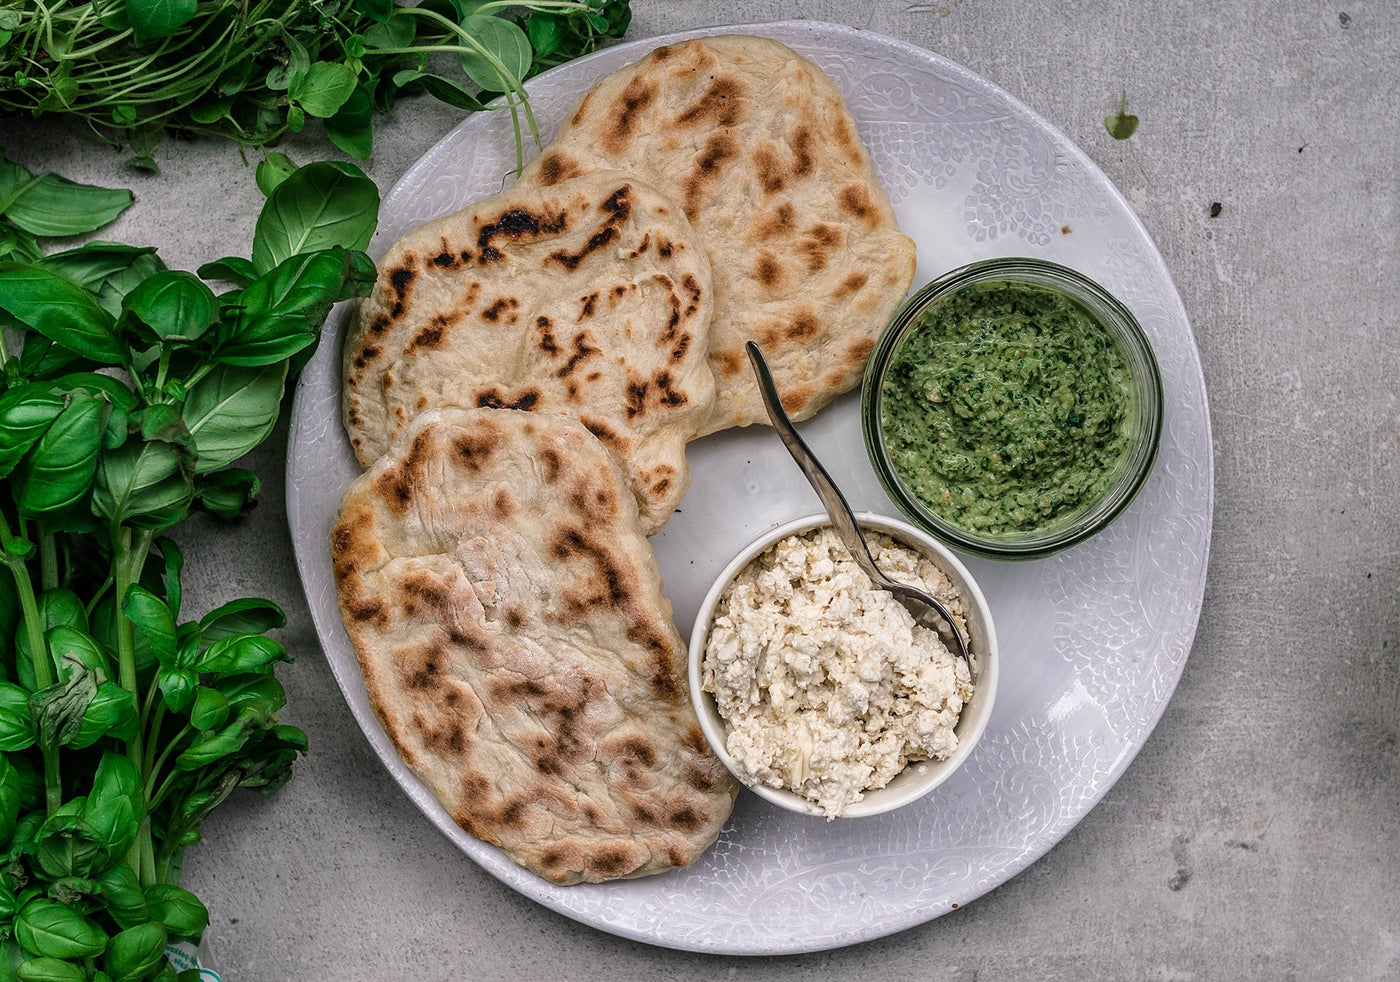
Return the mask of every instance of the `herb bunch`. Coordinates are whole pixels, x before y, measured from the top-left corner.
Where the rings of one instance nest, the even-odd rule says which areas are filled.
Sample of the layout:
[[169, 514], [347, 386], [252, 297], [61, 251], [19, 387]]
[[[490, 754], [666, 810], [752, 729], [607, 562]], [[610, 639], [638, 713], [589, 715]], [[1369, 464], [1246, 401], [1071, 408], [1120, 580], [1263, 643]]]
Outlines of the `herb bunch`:
[[258, 220], [250, 257], [227, 257], [190, 272], [167, 269], [153, 249], [98, 242], [24, 262], [0, 260], [0, 739], [0, 979], [129, 982], [184, 979], [165, 958], [168, 940], [201, 936], [208, 914], [197, 897], [177, 885], [183, 849], [199, 840], [199, 823], [237, 787], [270, 793], [286, 781], [307, 737], [277, 719], [286, 697], [273, 669], [289, 655], [267, 632], [285, 624], [284, 614], [271, 601], [243, 597], [197, 613], [182, 603], [183, 556], [169, 532], [194, 510], [233, 519], [251, 508], [259, 479], [233, 463], [266, 438], [276, 421], [286, 380], [310, 355], [332, 303], [368, 292], [375, 268], [363, 251], [377, 222], [379, 192], [354, 166], [322, 163], [261, 173], [271, 192]]
[[[600, 39], [623, 35], [631, 16], [628, 0], [525, 0], [521, 2], [427, 0], [412, 6], [395, 6], [392, 0], [0, 0], [0, 110], [78, 116], [109, 140], [131, 145], [135, 165], [151, 168], [162, 130], [220, 135], [254, 147], [265, 147], [319, 117], [330, 140], [350, 155], [364, 160], [373, 149], [372, 112], [391, 110], [398, 95], [423, 92], [466, 111], [479, 111], [493, 95], [503, 94], [521, 144], [520, 113], [535, 133], [523, 82], [533, 74], [593, 50]], [[438, 60], [455, 56], [468, 87], [432, 68]]]

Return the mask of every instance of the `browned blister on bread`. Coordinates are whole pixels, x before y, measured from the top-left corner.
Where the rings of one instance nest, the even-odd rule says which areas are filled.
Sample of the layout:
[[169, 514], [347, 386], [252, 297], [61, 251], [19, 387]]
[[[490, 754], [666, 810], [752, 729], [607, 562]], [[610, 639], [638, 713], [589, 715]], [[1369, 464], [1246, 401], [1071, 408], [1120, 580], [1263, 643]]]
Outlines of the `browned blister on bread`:
[[709, 260], [683, 213], [653, 188], [626, 174], [599, 172], [546, 189], [517, 188], [420, 227], [394, 243], [381, 261], [375, 290], [360, 304], [344, 345], [344, 415], [351, 442], [363, 467], [373, 462], [418, 413], [443, 406], [507, 408], [564, 413], [579, 419], [623, 461], [648, 534], [657, 530], [678, 504], [691, 482], [683, 451], [712, 409], [714, 386], [706, 355], [713, 300]]
[[711, 255], [716, 305], [708, 351], [717, 386], [716, 404], [700, 433], [767, 420], [745, 353], [744, 343], [753, 339], [763, 348], [790, 416], [804, 419], [857, 383], [876, 339], [904, 297], [915, 273], [915, 243], [899, 232], [893, 211], [838, 88], [816, 65], [776, 41], [750, 36], [720, 36], [658, 48], [645, 58], [600, 80], [576, 107], [557, 136], [524, 171], [517, 186], [551, 186], [606, 167], [633, 172], [679, 203]]
[[688, 699], [682, 644], [625, 476], [601, 442], [576, 420], [553, 414], [495, 409], [431, 411], [420, 415], [344, 496], [331, 541], [341, 611], [376, 712], [401, 756], [464, 830], [500, 847], [518, 863], [557, 883], [593, 882], [644, 875], [688, 865], [716, 838], [733, 805], [737, 785], [708, 748]]

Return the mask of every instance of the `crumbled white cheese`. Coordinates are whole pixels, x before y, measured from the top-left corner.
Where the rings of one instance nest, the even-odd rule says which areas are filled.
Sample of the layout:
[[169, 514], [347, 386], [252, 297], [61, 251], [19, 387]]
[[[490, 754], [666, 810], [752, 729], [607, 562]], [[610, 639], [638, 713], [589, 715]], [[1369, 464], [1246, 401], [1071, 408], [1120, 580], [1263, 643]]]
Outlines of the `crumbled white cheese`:
[[[912, 760], [945, 759], [958, 745], [953, 729], [972, 690], [967, 664], [950, 653], [936, 632], [916, 625], [910, 613], [886, 591], [875, 589], [829, 527], [779, 541], [742, 570], [719, 599], [704, 658], [702, 685], [713, 694], [728, 728], [726, 748], [745, 782], [789, 789], [817, 803], [831, 819], [870, 790], [883, 787]], [[870, 535], [872, 554], [878, 567], [895, 580], [921, 587], [944, 602], [963, 628], [964, 603], [943, 572], [930, 560], [883, 535]]]

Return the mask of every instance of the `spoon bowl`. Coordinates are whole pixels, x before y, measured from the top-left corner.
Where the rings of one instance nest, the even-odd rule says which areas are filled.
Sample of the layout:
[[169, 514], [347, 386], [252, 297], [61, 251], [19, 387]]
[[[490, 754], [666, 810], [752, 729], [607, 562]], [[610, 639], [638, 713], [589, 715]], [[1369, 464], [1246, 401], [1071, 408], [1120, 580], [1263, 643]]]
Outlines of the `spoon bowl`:
[[875, 586], [888, 592], [911, 613], [916, 624], [937, 632], [952, 653], [966, 662], [973, 682], [977, 681], [978, 667], [970, 656], [966, 637], [945, 605], [936, 598], [915, 587], [893, 581], [876, 566], [852, 509], [828, 473], [796, 431], [781, 402], [781, 398], [760, 347], [750, 340], [746, 347], [768, 415], [784, 444], [820, 498], [842, 543]]

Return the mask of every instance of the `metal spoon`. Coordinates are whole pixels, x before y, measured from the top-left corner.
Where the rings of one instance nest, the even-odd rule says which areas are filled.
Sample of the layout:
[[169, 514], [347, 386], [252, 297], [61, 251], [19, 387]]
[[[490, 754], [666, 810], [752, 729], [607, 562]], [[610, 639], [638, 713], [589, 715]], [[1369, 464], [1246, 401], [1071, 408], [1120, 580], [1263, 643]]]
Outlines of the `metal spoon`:
[[750, 340], [746, 346], [769, 417], [787, 449], [821, 499], [839, 537], [857, 563], [878, 588], [888, 591], [913, 615], [916, 624], [935, 631], [942, 637], [950, 651], [967, 662], [972, 679], [976, 680], [977, 672], [969, 655], [965, 639], [956, 627], [952, 613], [938, 599], [914, 587], [893, 581], [876, 566], [851, 508], [827, 472], [795, 430], [783, 407], [773, 379], [760, 348]]

